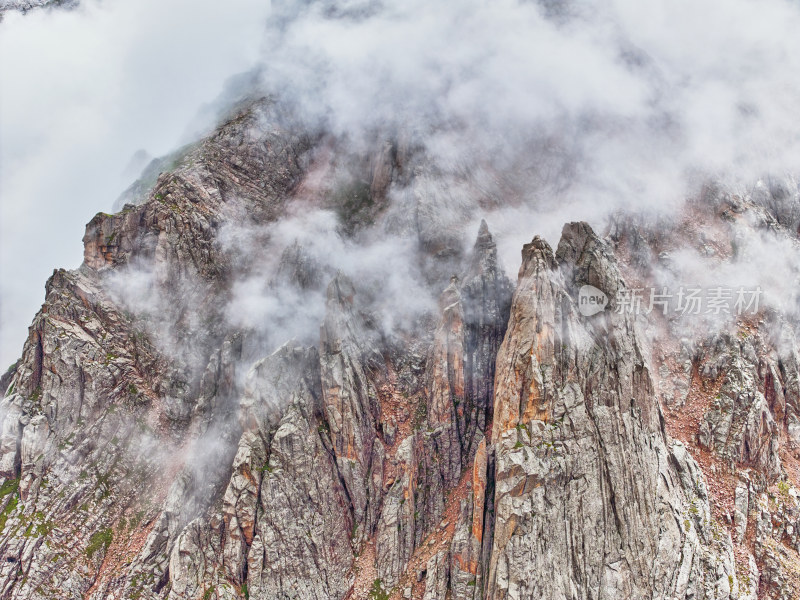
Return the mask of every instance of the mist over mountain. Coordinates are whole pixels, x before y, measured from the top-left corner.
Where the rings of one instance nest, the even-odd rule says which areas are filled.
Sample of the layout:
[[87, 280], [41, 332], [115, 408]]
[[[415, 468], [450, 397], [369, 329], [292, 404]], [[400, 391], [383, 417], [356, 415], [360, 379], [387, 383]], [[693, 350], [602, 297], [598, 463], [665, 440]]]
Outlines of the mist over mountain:
[[[800, 6], [786, 0], [490, 2], [341, 2], [139, 3], [119, 1], [5, 11], [0, 26], [3, 356], [20, 356], [0, 381], [0, 597], [12, 599], [595, 599], [792, 599], [800, 594], [800, 378], [798, 282], [800, 214], [797, 119]], [[78, 238], [66, 215], [86, 221], [81, 266], [52, 271], [43, 304], [23, 336], [36, 278]], [[41, 98], [49, 84], [60, 94]]]

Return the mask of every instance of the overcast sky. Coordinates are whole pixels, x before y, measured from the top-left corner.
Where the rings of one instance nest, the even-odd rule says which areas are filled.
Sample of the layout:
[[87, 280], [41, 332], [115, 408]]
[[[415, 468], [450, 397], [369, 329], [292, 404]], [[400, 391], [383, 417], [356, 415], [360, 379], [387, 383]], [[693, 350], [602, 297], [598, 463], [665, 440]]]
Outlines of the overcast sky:
[[199, 2], [195, 0], [84, 0], [79, 9], [7, 13], [0, 25], [0, 370], [19, 358], [29, 324], [44, 299], [44, 284], [54, 268], [75, 268], [81, 264], [83, 227], [97, 211], [110, 211], [117, 196], [134, 179], [129, 165], [136, 151], [143, 150], [153, 157], [163, 155], [193, 134], [201, 108], [221, 94], [226, 78], [251, 68], [257, 60], [270, 3], [263, 0], [226, 0], [222, 2]]

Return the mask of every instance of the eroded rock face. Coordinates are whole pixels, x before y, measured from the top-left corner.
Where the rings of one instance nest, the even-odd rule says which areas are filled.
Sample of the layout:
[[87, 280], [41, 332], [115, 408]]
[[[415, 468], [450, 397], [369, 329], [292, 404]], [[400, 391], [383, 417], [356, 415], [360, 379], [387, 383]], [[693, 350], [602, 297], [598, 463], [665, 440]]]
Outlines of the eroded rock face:
[[[608, 247], [584, 223], [566, 225], [556, 255], [540, 238], [525, 246], [507, 334], [498, 356], [493, 437], [496, 459], [495, 528], [486, 591], [487, 598], [656, 597], [719, 597], [729, 575], [735, 578], [731, 548], [721, 544], [710, 557], [702, 556], [714, 546], [708, 525], [696, 530], [683, 523], [691, 502], [708, 515], [707, 496], [679, 472], [694, 468], [689, 455], [676, 456], [662, 427], [661, 417], [630, 315], [615, 313], [613, 300], [624, 285]], [[577, 312], [573, 293], [583, 285], [594, 285], [612, 298], [610, 311], [584, 318]], [[725, 576], [705, 572], [704, 559], [716, 562]]]
[[[322, 391], [318, 368], [319, 361], [315, 350], [303, 355], [280, 356], [282, 363], [259, 365], [261, 372], [278, 384], [270, 384], [281, 390], [288, 388], [289, 396], [277, 399], [288, 403], [270, 441], [267, 461], [260, 469], [260, 497], [253, 537], [247, 557], [247, 584], [254, 597], [344, 598], [350, 586], [349, 572], [354, 558], [350, 540], [354, 519], [345, 489], [338, 475], [323, 417]], [[256, 381], [249, 385], [261, 387], [260, 382]]]
[[[370, 474], [379, 464], [373, 465], [373, 450], [377, 436], [375, 424], [379, 417], [375, 391], [367, 376], [365, 368], [366, 357], [370, 350], [363, 326], [353, 307], [355, 290], [345, 276], [337, 276], [327, 289], [327, 316], [321, 330], [321, 355], [324, 408], [330, 427], [330, 435], [335, 450], [338, 467], [352, 505], [357, 526], [366, 525], [365, 535], [375, 527], [380, 503], [378, 492], [372, 484]], [[376, 473], [379, 482], [383, 478], [379, 469]]]
[[[5, 558], [0, 579], [4, 597], [77, 597], [89, 589], [85, 571], [99, 565], [112, 537], [104, 533], [131, 506], [139, 488], [157, 484], [156, 454], [139, 452], [150, 444], [149, 427], [159, 427], [159, 418], [152, 408], [153, 399], [168, 392], [169, 361], [162, 359], [145, 337], [137, 336], [135, 326], [89, 274], [82, 270], [70, 273], [57, 270], [48, 282], [45, 306], [34, 321], [14, 380], [2, 402], [3, 424], [2, 458], [5, 484], [2, 551]], [[72, 559], [80, 554], [87, 566], [80, 570]]]
[[[717, 453], [732, 464], [755, 467], [767, 480], [772, 481], [778, 476], [780, 469], [780, 459], [778, 455], [778, 428], [771, 409], [759, 385], [759, 360], [749, 339], [736, 342], [728, 338], [721, 343], [726, 355], [715, 361], [724, 372], [721, 388], [705, 415], [699, 431], [699, 441], [702, 446]], [[778, 394], [783, 397], [783, 392], [775, 386], [777, 371], [774, 365], [768, 365], [769, 373], [764, 375], [768, 383], [773, 382], [772, 389], [765, 390], [774, 394], [780, 405], [775, 407], [781, 419], [785, 413], [784, 401], [777, 399]]]
[[[646, 268], [665, 235], [622, 226], [614, 238], [601, 238], [585, 223], [569, 223], [555, 252], [539, 237], [524, 247], [516, 286], [503, 274], [489, 227], [482, 222], [470, 253], [458, 235], [468, 203], [438, 186], [435, 172], [406, 141], [379, 142], [339, 207], [327, 177], [336, 143], [301, 129], [266, 100], [244, 108], [160, 175], [141, 203], [92, 220], [85, 231], [85, 264], [75, 272], [55, 271], [18, 363], [3, 378], [0, 417], [0, 597], [18, 600], [53, 598], [206, 600], [239, 598], [350, 599], [390, 597], [463, 600], [565, 598], [793, 598], [800, 529], [797, 488], [792, 479], [800, 402], [796, 337], [792, 324], [774, 316], [765, 331], [680, 341], [667, 327], [659, 352], [650, 353], [634, 315], [619, 310], [625, 269]], [[384, 328], [362, 283], [326, 267], [299, 242], [280, 238], [269, 225], [316, 202], [351, 219], [340, 226], [347, 241], [403, 230], [418, 244], [414, 258], [439, 304], [405, 329]], [[263, 330], [225, 313], [244, 278], [261, 276], [266, 259], [276, 261], [263, 286], [289, 290], [287, 297], [320, 294], [319, 333], [269, 346]], [[611, 298], [606, 311], [587, 318], [576, 310], [577, 291], [585, 284], [599, 288]], [[760, 221], [776, 230], [795, 219], [789, 205], [771, 203]], [[680, 442], [667, 435], [683, 408], [698, 416]], [[231, 239], [258, 231], [244, 252]], [[660, 360], [656, 386], [651, 369], [653, 355]]]
[[470, 459], [483, 440], [483, 435], [493, 418], [494, 400], [495, 365], [498, 352], [506, 331], [511, 303], [512, 285], [498, 264], [496, 245], [485, 221], [482, 221], [474, 248], [470, 266], [461, 288], [465, 330], [464, 336], [465, 356], [465, 400], [462, 442], [464, 455]]

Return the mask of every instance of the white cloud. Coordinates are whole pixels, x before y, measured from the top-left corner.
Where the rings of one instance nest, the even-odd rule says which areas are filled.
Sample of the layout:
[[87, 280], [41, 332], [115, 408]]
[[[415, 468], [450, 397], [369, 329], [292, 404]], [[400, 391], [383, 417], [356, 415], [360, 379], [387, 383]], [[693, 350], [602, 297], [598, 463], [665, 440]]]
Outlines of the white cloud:
[[684, 0], [643, 3], [630, 0], [590, 0], [556, 3], [568, 17], [551, 19], [537, 2], [468, 0], [456, 3], [445, 0], [409, 0], [401, 3], [353, 2], [335, 11], [329, 3], [284, 2], [287, 20], [270, 34], [264, 76], [266, 90], [278, 90], [335, 131], [355, 138], [376, 128], [402, 128], [416, 135], [447, 164], [521, 159], [535, 138], [548, 137], [563, 161], [577, 161], [564, 199], [594, 204], [643, 206], [684, 200], [690, 175], [696, 171], [751, 181], [768, 171], [778, 173], [795, 169], [800, 159], [800, 125], [793, 114], [800, 98], [800, 81], [791, 76], [800, 69], [800, 5], [788, 0]]
[[[800, 47], [800, 4], [789, 0], [652, 0], [571, 0], [543, 3], [508, 0], [409, 0], [394, 3], [365, 0], [276, 2], [273, 23], [263, 38], [259, 24], [267, 9], [243, 0], [227, 4], [148, 0], [141, 2], [90, 3], [74, 13], [43, 12], [7, 19], [0, 27], [1, 85], [8, 92], [0, 109], [3, 147], [3, 356], [13, 360], [19, 341], [8, 350], [6, 327], [21, 333], [31, 314], [41, 281], [52, 266], [78, 264], [80, 228], [94, 211], [109, 207], [123, 185], [118, 176], [136, 149], [143, 148], [155, 156], [172, 148], [203, 101], [214, 97], [226, 76], [259, 61], [265, 91], [278, 93], [314, 123], [321, 123], [359, 149], [374, 142], [375, 130], [421, 143], [443, 172], [446, 192], [431, 192], [422, 214], [430, 223], [446, 223], [473, 236], [483, 212], [498, 234], [504, 262], [513, 274], [521, 243], [540, 232], [554, 243], [564, 220], [584, 219], [599, 227], [612, 211], [625, 208], [670, 212], [710, 177], [731, 185], [795, 171], [800, 161], [800, 123], [794, 114], [800, 98]], [[358, 253], [343, 247], [327, 254], [331, 263], [354, 261], [367, 268], [391, 255], [391, 243]], [[408, 206], [396, 201], [389, 213], [408, 213]], [[242, 298], [255, 292], [242, 282]], [[395, 189], [391, 198], [410, 197]]]

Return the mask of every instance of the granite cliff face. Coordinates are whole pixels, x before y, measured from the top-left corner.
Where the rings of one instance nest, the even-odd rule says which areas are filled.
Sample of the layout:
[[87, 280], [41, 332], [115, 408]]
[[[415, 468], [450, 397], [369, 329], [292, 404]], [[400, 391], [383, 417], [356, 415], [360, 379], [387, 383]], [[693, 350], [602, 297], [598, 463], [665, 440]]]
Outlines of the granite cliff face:
[[[482, 221], [473, 244], [463, 244], [449, 205], [430, 192], [437, 170], [413, 144], [381, 140], [367, 157], [343, 153], [337, 141], [302, 128], [268, 99], [243, 106], [212, 134], [171, 162], [140, 203], [92, 218], [85, 231], [85, 263], [75, 271], [55, 271], [19, 361], [3, 377], [0, 409], [0, 597], [12, 599], [412, 598], [461, 600], [649, 598], [710, 599], [796, 598], [800, 594], [799, 387], [796, 325], [773, 309], [736, 323], [737, 331], [687, 335], [668, 318], [647, 324], [620, 305], [624, 289], [653, 279], [652, 269], [674, 246], [698, 239], [682, 225], [655, 228], [621, 217], [606, 238], [584, 223], [567, 223], [555, 251], [539, 236], [524, 246], [516, 283], [502, 271], [490, 227]], [[360, 248], [392, 236], [412, 242], [409, 262], [436, 302], [389, 328], [381, 303], [399, 290], [390, 271], [377, 289], [278, 232], [280, 224], [320, 209], [337, 217], [338, 237]], [[797, 241], [786, 196], [735, 198], [715, 191], [692, 207], [692, 227], [705, 226], [720, 260], [736, 259], [728, 249], [741, 227]], [[286, 311], [268, 323], [240, 318], [242, 282], [260, 281], [254, 302], [319, 300], [314, 329], [280, 338], [298, 316]], [[611, 301], [604, 313], [584, 317], [577, 308], [578, 290], [586, 284], [602, 290]], [[408, 295], [388, 304], [395, 308], [419, 300]]]

